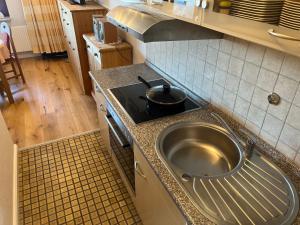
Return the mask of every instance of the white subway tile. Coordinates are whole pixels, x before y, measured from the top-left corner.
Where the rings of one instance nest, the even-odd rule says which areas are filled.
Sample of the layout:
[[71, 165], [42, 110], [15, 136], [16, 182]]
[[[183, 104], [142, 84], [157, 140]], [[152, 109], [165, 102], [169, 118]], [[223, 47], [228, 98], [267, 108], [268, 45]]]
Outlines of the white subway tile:
[[185, 81], [186, 70], [186, 66], [183, 64], [179, 63], [178, 75], [177, 77], [180, 82], [184, 83]]
[[194, 82], [195, 78], [194, 79], [195, 75], [194, 70], [190, 70], [189, 67], [186, 72], [185, 80], [185, 84], [186, 82], [187, 86], [192, 87]]
[[269, 94], [270, 93], [258, 87], [256, 87], [254, 91], [252, 99], [252, 103], [256, 106], [265, 111], [267, 110], [269, 103], [267, 99], [267, 98]]
[[257, 84], [256, 83], [260, 68], [256, 65], [248, 62], [245, 62], [242, 74], [242, 78], [248, 82], [253, 84]]
[[204, 77], [202, 84], [202, 89], [206, 96], [206, 97], [210, 99], [211, 98], [213, 83], [213, 81]]
[[282, 99], [279, 105], [274, 105], [270, 104], [268, 109], [268, 113], [269, 113], [274, 116], [280, 119], [281, 120], [285, 120], [289, 111], [290, 107], [291, 107], [291, 103], [288, 102]]
[[263, 67], [274, 72], [279, 72], [281, 68], [284, 59], [284, 55], [282, 52], [268, 48], [266, 51], [263, 61], [262, 66]]
[[287, 124], [285, 124], [280, 136], [279, 140], [289, 146], [295, 150], [299, 150], [298, 149], [300, 146], [300, 131], [294, 128]]
[[218, 52], [217, 50], [211, 47], [208, 47], [207, 55], [206, 60], [208, 62], [213, 65], [216, 65], [217, 64]]
[[223, 86], [224, 88], [225, 84], [227, 75], [227, 72], [217, 69], [216, 68], [215, 78], [215, 82], [221, 86]]
[[240, 77], [242, 73], [244, 64], [244, 61], [235, 57], [231, 57], [229, 64], [228, 73], [229, 73], [233, 75], [238, 76]]
[[249, 101], [251, 101], [255, 86], [254, 85], [247, 82], [243, 80], [241, 80], [240, 83], [238, 93], [239, 96]]
[[192, 88], [193, 86], [193, 91], [200, 90], [202, 90], [202, 86], [203, 78], [204, 78], [203, 74], [195, 73], [195, 77], [193, 78], [195, 78]]
[[225, 88], [215, 83], [213, 85], [212, 99], [211, 97], [212, 103], [218, 104], [217, 105], [221, 104], [223, 96], [224, 89]]
[[234, 93], [235, 95], [238, 91], [239, 86], [240, 78], [229, 74], [228, 74], [227, 77], [225, 85], [225, 88], [230, 91]]
[[204, 75], [204, 70], [206, 62], [202, 60], [197, 60], [196, 62], [195, 69], [195, 73], [198, 74]]
[[244, 117], [245, 118], [247, 118], [248, 111], [250, 106], [250, 102], [238, 96], [236, 100], [234, 111], [235, 112]]
[[286, 122], [290, 125], [300, 130], [300, 107], [298, 107], [294, 105], [293, 104], [289, 112]]
[[266, 48], [260, 45], [254, 44], [255, 43], [250, 43], [248, 49], [246, 56], [246, 61], [250, 62], [259, 66], [261, 65], [264, 55]]
[[298, 83], [295, 81], [280, 75], [277, 81], [275, 86], [274, 91], [278, 94], [284, 99], [290, 102], [292, 102], [292, 101], [294, 97], [298, 87]]
[[278, 77], [278, 73], [277, 73], [264, 69], [265, 68], [261, 68], [259, 74], [257, 82], [257, 86], [267, 91], [272, 92], [272, 91], [274, 88], [276, 81]]
[[247, 120], [248, 120], [254, 124], [258, 127], [261, 128], [265, 117], [266, 112], [253, 105], [250, 105], [249, 111], [248, 113]]
[[243, 59], [245, 59], [248, 47], [248, 42], [240, 39], [235, 39], [234, 44], [233, 42], [233, 46], [232, 53], [231, 54], [236, 57]]
[[300, 58], [298, 57], [293, 56], [289, 55], [286, 55], [286, 56], [283, 63], [281, 70], [281, 74], [286, 76], [297, 81], [300, 81]]
[[278, 150], [288, 158], [291, 160], [294, 160], [296, 155], [296, 151], [284, 143], [280, 141], [277, 144], [276, 149]]
[[216, 67], [215, 66], [208, 63], [205, 64], [204, 72], [204, 76], [208, 79], [212, 80], [214, 79]]
[[273, 116], [269, 114], [267, 114], [263, 124], [262, 130], [266, 131], [266, 132], [274, 137], [274, 138], [278, 139], [279, 137], [284, 124], [284, 122]]

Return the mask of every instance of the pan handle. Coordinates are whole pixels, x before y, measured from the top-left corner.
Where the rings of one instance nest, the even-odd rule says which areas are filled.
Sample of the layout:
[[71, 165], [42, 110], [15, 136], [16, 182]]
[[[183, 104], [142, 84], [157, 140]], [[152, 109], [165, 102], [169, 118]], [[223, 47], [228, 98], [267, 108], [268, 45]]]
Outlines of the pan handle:
[[138, 80], [140, 81], [144, 84], [149, 88], [151, 88], [151, 86], [145, 79], [140, 76], [138, 76]]

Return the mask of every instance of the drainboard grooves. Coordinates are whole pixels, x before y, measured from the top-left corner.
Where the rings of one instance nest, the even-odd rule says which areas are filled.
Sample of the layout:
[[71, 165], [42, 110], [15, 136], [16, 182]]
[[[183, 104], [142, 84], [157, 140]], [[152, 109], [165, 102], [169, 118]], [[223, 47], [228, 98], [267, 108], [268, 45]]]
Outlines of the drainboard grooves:
[[249, 169], [256, 175], [272, 186], [274, 188], [281, 192], [282, 194], [287, 195], [287, 193], [280, 188], [276, 186], [271, 182], [256, 171], [252, 168], [246, 164], [244, 165]]
[[[237, 201], [224, 185], [220, 182], [220, 179], [217, 180], [217, 181], [220, 186], [227, 195], [232, 201], [239, 209], [245, 217], [250, 221], [247, 221], [251, 223], [251, 224], [255, 225], [254, 221], [253, 221], [245, 211], [244, 209]], [[247, 224], [243, 222], [241, 222], [244, 224]]]
[[236, 193], [238, 196], [239, 197], [245, 202], [246, 202], [246, 203], [248, 206], [249, 207], [265, 222], [267, 221], [265, 217], [259, 212], [258, 211], [243, 195], [237, 190], [238, 189], [234, 187], [233, 184], [231, 184], [225, 177], [224, 179], [233, 191], [236, 192]]
[[277, 195], [275, 194], [274, 193], [275, 190], [271, 188], [268, 188], [266, 185], [266, 183], [262, 183], [258, 178], [259, 177], [256, 177], [248, 172], [245, 168], [242, 168], [241, 171], [245, 172], [245, 173], [264, 189], [264, 194], [270, 194], [285, 206], [287, 206], [287, 203]]
[[251, 197], [256, 203], [257, 204], [266, 212], [272, 217], [270, 218], [274, 218], [275, 216], [271, 211], [267, 209], [268, 208], [264, 206], [266, 205], [263, 205], [261, 201], [258, 200], [258, 197], [257, 197], [249, 191], [249, 187], [246, 188], [238, 179], [233, 176], [234, 177], [232, 177], [237, 184], [250, 196], [251, 196]]
[[280, 210], [277, 206], [273, 204], [271, 200], [270, 200], [266, 197], [265, 196], [263, 193], [262, 194], [260, 190], [259, 190], [251, 183], [239, 172], [238, 171], [239, 176], [243, 178], [244, 181], [258, 193], [263, 199], [269, 203], [269, 205], [271, 205], [276, 211], [282, 215], [284, 215], [283, 211]]
[[250, 164], [260, 171], [262, 172], [273, 179], [274, 180], [281, 184], [283, 183], [283, 182], [274, 176], [270, 174], [270, 173], [263, 169], [258, 165], [254, 163], [247, 159], [246, 158], [246, 162]]

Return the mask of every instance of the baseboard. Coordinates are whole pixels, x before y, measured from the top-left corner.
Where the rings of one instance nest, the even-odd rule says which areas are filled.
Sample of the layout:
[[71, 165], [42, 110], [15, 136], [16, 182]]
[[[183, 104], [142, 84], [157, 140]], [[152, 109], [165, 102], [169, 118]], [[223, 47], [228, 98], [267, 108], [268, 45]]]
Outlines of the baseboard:
[[18, 225], [18, 164], [17, 160], [18, 160], [17, 154], [18, 150], [18, 147], [15, 143], [13, 152], [14, 150], [13, 156], [14, 154], [13, 165], [13, 225]]
[[29, 58], [41, 57], [41, 54], [33, 53], [32, 51], [28, 51], [26, 52], [18, 52], [17, 54], [20, 59]]

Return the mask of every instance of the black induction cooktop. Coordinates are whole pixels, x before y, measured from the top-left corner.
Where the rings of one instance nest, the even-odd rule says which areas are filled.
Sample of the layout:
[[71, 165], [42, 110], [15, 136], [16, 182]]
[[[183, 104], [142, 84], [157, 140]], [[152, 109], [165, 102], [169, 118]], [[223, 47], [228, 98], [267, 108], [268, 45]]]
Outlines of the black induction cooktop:
[[[146, 98], [145, 100], [147, 88], [143, 83], [138, 83], [136, 84], [110, 89], [110, 90], [131, 118], [136, 124], [156, 119], [162, 117], [172, 115], [189, 111], [200, 108], [200, 106], [196, 103], [189, 97], [185, 100], [184, 104], [179, 107], [175, 108], [169, 109], [165, 107], [149, 107]], [[149, 81], [150, 86], [154, 86], [168, 84], [164, 79], [159, 79], [157, 80]]]

